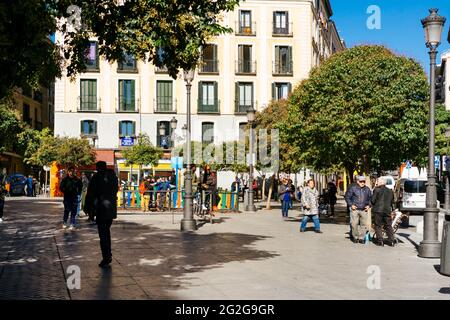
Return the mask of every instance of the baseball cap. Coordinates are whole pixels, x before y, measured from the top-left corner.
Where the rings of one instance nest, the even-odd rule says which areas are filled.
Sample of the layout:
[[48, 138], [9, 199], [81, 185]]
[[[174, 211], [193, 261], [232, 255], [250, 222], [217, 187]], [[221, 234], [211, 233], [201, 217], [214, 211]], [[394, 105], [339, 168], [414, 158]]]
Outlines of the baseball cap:
[[366, 181], [365, 177], [363, 176], [358, 176], [357, 179], [358, 182], [362, 181]]

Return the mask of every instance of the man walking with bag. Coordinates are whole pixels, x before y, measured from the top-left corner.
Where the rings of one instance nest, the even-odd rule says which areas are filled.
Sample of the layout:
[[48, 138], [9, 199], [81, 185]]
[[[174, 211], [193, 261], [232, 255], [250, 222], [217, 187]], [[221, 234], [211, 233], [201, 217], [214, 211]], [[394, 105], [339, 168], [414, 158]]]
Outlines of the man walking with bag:
[[372, 195], [370, 188], [365, 185], [366, 180], [364, 176], [357, 176], [357, 185], [351, 186], [346, 195], [345, 199], [351, 211], [350, 213], [351, 217], [352, 234], [354, 243], [361, 243], [364, 239], [368, 230], [367, 222], [369, 221], [369, 216], [370, 203]]
[[94, 174], [89, 184], [87, 193], [85, 206], [87, 211], [96, 217], [96, 221], [100, 240], [100, 245], [102, 253], [102, 260], [98, 266], [103, 268], [108, 267], [112, 261], [110, 228], [113, 220], [117, 218], [117, 203], [118, 179], [113, 170], [108, 170], [107, 167], [106, 162], [102, 161], [96, 162], [97, 173]]

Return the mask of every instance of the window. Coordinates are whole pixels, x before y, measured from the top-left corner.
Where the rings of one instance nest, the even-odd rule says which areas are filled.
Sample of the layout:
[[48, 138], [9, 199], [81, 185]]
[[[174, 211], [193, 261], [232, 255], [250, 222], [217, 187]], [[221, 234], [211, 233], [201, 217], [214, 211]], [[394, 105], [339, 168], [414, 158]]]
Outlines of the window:
[[256, 73], [256, 64], [252, 59], [252, 46], [250, 45], [239, 45], [238, 48], [238, 58], [237, 73]]
[[80, 82], [80, 106], [79, 106], [81, 111], [97, 110], [97, 80], [87, 79], [81, 79]]
[[161, 112], [172, 112], [174, 111], [173, 104], [173, 82], [171, 81], [157, 81], [156, 94], [156, 110], [154, 111]]
[[281, 99], [287, 99], [292, 89], [291, 87], [292, 87], [291, 83], [273, 83], [272, 86], [272, 99], [277, 101]]
[[218, 69], [217, 50], [217, 45], [213, 44], [208, 44], [203, 47], [202, 54], [202, 64], [200, 70], [200, 72], [205, 73], [218, 73]]
[[253, 100], [253, 83], [247, 83], [239, 82], [237, 83], [236, 84], [236, 110], [234, 110], [238, 113], [246, 113], [248, 108], [252, 106], [252, 108], [254, 103]]
[[238, 34], [250, 35], [254, 35], [254, 33], [252, 29], [252, 22], [251, 11], [247, 10], [240, 10], [239, 13], [239, 19]]
[[135, 106], [135, 80], [119, 80], [119, 111], [132, 112], [136, 111]]
[[30, 106], [27, 104], [23, 104], [23, 112], [22, 117], [23, 115], [23, 121], [28, 124], [31, 125], [32, 120], [30, 116]]
[[[173, 142], [171, 138], [172, 134], [172, 130], [171, 128], [170, 121], [158, 121], [157, 124], [157, 145], [163, 149], [167, 149], [173, 147]], [[161, 125], [163, 125], [165, 130], [165, 134], [164, 135], [160, 135], [160, 129]]]
[[94, 120], [85, 120], [81, 121], [81, 135], [97, 135], [97, 122]]
[[244, 123], [239, 123], [239, 141], [243, 141], [245, 139], [247, 128], [247, 123], [243, 122]]
[[86, 56], [86, 66], [88, 70], [98, 70], [99, 68], [98, 46], [98, 43], [94, 41], [91, 41], [88, 48], [87, 47]]
[[292, 75], [293, 71], [292, 56], [292, 47], [288, 46], [275, 46], [275, 57], [274, 70], [274, 74], [279, 75]]
[[275, 11], [273, 14], [273, 34], [278, 35], [284, 35], [289, 34], [289, 30], [288, 13], [287, 11]]
[[166, 55], [163, 48], [159, 47], [156, 51], [156, 56], [154, 61], [155, 67], [156, 65], [155, 72], [158, 73], [167, 73], [168, 71], [167, 67], [165, 65], [165, 55]]
[[218, 87], [217, 82], [199, 82], [199, 89], [198, 112], [219, 112], [218, 105], [218, 94], [217, 89]]
[[137, 70], [137, 65], [136, 60], [133, 55], [125, 53], [122, 60], [118, 62], [118, 71], [127, 72], [136, 72]]
[[119, 122], [119, 136], [122, 137], [128, 137], [135, 136], [135, 122], [133, 121], [123, 121]]
[[202, 142], [205, 143], [214, 143], [214, 123], [208, 122], [203, 122], [202, 125]]

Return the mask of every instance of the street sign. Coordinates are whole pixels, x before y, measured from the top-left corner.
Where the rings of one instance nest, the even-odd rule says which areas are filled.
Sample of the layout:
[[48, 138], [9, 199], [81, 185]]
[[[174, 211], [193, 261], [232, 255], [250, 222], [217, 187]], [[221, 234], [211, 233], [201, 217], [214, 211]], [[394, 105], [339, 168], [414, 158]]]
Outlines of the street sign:
[[446, 155], [448, 156], [443, 156], [443, 171], [448, 171], [446, 172], [450, 171], [450, 156]]
[[181, 169], [183, 166], [183, 157], [171, 157], [171, 168], [174, 169]]
[[438, 169], [440, 168], [440, 156], [435, 156], [435, 162], [434, 160], [435, 165], [435, 168]]
[[51, 170], [51, 167], [46, 165], [44, 165], [43, 168], [43, 170], [47, 172]]
[[411, 161], [408, 160], [406, 163], [406, 167], [407, 169], [411, 169], [412, 168], [412, 164]]
[[119, 140], [121, 141], [121, 146], [133, 146], [134, 144], [134, 137], [123, 137]]

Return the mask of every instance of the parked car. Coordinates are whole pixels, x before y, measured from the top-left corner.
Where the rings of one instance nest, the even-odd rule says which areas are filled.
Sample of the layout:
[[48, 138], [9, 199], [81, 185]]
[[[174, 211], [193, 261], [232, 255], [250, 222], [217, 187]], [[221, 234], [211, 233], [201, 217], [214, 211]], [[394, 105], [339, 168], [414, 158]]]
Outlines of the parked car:
[[25, 188], [27, 179], [24, 175], [20, 174], [13, 174], [9, 176], [8, 175], [7, 181], [10, 185], [10, 194], [11, 196], [16, 195], [25, 195]]
[[[398, 209], [404, 213], [422, 213], [426, 206], [426, 189], [427, 179], [421, 178], [416, 179], [401, 179], [396, 183], [394, 191], [396, 206]], [[436, 189], [437, 191], [437, 206], [439, 207], [441, 203], [444, 203], [444, 189], [441, 183], [437, 183]]]

